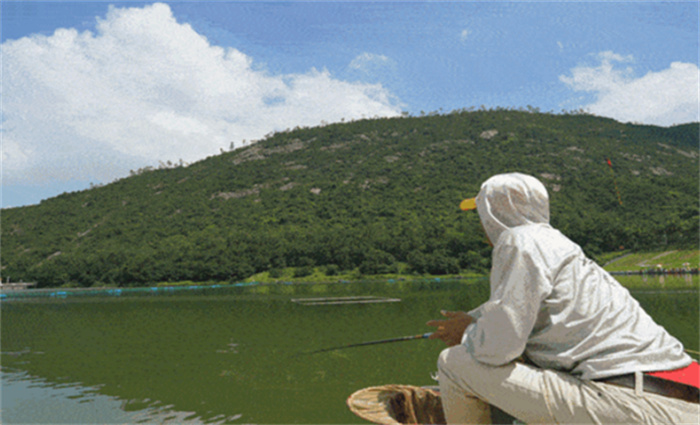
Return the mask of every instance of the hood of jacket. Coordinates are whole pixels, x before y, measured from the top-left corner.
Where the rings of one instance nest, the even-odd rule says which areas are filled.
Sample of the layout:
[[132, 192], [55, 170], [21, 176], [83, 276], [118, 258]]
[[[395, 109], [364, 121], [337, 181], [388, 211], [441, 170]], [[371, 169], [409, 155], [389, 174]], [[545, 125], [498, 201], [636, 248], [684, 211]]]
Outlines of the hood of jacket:
[[495, 245], [503, 232], [514, 227], [531, 224], [549, 224], [549, 200], [547, 190], [539, 180], [531, 176], [519, 173], [508, 173], [493, 176], [484, 182], [476, 198], [476, 206], [482, 224], [491, 242]]

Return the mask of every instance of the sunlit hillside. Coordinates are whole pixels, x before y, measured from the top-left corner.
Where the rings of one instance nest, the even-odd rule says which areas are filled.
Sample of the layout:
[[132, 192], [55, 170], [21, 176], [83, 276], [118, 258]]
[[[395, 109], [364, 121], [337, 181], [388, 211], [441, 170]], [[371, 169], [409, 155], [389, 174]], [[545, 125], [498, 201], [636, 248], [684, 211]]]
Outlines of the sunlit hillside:
[[280, 132], [256, 143], [191, 165], [143, 171], [108, 185], [54, 198], [33, 206], [2, 211], [2, 276], [38, 282], [40, 286], [75, 285], [140, 285], [163, 281], [242, 280], [256, 273], [294, 267], [302, 274], [313, 267], [322, 268], [330, 275], [351, 269], [366, 275], [395, 272], [440, 274], [485, 271], [489, 264], [490, 249], [483, 238], [476, 214], [463, 213], [457, 208], [462, 198], [476, 194], [482, 181], [494, 174], [511, 171], [527, 172], [541, 179], [550, 191], [553, 224], [592, 254], [624, 248], [634, 250], [698, 246], [698, 124], [668, 128], [622, 124], [612, 120], [584, 115], [553, 115], [520, 111], [496, 110], [361, 121]]

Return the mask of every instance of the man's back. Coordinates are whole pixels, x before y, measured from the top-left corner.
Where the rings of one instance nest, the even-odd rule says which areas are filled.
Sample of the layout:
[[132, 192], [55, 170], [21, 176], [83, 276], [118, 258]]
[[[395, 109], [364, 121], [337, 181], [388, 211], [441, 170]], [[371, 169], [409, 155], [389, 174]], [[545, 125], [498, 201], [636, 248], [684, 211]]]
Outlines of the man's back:
[[[494, 252], [494, 263], [498, 262], [497, 257], [502, 250], [516, 249], [520, 251], [519, 256], [527, 257], [531, 267], [542, 268], [542, 283], [538, 286], [546, 288], [547, 294], [541, 302], [535, 323], [528, 338], [525, 353], [529, 359], [541, 367], [566, 371], [586, 379], [595, 379], [640, 371], [668, 370], [687, 366], [692, 361], [683, 351], [682, 344], [654, 322], [627, 290], [602, 268], [585, 256], [580, 247], [552, 227], [540, 224], [515, 227], [502, 235]], [[501, 282], [491, 282], [497, 286]]]

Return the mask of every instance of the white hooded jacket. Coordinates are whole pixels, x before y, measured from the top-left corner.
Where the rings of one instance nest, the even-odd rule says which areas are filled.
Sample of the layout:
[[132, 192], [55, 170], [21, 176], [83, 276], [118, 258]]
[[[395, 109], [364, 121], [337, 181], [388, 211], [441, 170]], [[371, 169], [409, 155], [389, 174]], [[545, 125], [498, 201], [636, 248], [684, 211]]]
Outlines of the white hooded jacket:
[[540, 367], [564, 371], [585, 379], [594, 379], [640, 371], [672, 370], [690, 365], [692, 359], [684, 353], [682, 344], [651, 318], [625, 288], [597, 264], [587, 258], [579, 246], [549, 225], [549, 204], [547, 192], [541, 182], [531, 176], [514, 173], [495, 176], [484, 182], [476, 199], [477, 208], [482, 224], [494, 246], [490, 286], [490, 300], [468, 313], [476, 319], [465, 331], [463, 342], [478, 361], [493, 365], [505, 364], [523, 355]]

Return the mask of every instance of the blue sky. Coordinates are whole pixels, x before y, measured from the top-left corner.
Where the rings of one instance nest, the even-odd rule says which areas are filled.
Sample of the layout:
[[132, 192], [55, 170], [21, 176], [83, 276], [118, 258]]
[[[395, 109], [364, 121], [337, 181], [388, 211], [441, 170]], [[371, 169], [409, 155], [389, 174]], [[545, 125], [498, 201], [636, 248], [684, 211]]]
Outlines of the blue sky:
[[183, 160], [188, 164], [234, 146], [243, 146], [275, 130], [375, 116], [392, 116], [475, 107], [536, 107], [544, 111], [583, 109], [624, 122], [638, 122], [665, 126], [698, 120], [698, 2], [229, 2], [50, 2], [2, 0], [2, 11], [2, 207], [28, 205], [52, 196], [128, 176], [130, 170]]

